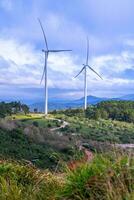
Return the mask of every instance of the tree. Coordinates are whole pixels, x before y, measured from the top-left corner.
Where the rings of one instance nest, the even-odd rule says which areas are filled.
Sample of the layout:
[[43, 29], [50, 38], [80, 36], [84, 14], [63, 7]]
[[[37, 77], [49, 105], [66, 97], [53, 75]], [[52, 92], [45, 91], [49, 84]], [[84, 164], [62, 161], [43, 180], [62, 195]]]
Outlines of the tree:
[[22, 104], [21, 107], [23, 111], [25, 114], [25, 115], [29, 113], [29, 108], [26, 104]]

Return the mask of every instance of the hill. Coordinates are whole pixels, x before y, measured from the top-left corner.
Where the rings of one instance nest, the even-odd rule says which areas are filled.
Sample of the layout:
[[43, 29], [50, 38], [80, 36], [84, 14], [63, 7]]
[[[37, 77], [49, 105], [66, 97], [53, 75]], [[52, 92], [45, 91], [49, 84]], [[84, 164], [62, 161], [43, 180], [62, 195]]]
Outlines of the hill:
[[120, 97], [120, 100], [127, 100], [134, 101], [134, 94], [130, 94], [128, 95], [127, 95]]
[[[78, 108], [83, 106], [84, 102], [84, 97], [82, 98], [70, 101], [60, 99], [56, 100], [58, 99], [50, 99], [49, 102], [49, 106], [48, 104], [49, 110], [59, 110], [71, 108]], [[124, 100], [128, 101], [126, 100], [134, 101], [134, 94], [129, 94], [131, 95], [127, 95], [115, 98], [100, 97], [92, 96], [88, 96], [87, 99], [88, 104], [94, 105], [103, 101], [112, 100]], [[35, 110], [33, 109], [36, 108], [37, 108], [39, 112], [43, 112], [44, 110], [44, 102], [38, 102], [36, 103], [35, 103], [31, 105], [29, 105], [31, 111]]]
[[[12, 104], [4, 104], [5, 116], [0, 118], [0, 200], [20, 200], [24, 199], [35, 200], [61, 200], [65, 199], [76, 200], [80, 199], [91, 200], [96, 200], [100, 199], [109, 200], [134, 200], [134, 173], [133, 164], [134, 166], [133, 152], [128, 145], [127, 149], [122, 149], [122, 144], [130, 143], [134, 143], [134, 123], [129, 123], [133, 121], [134, 102], [130, 101], [121, 101], [104, 101], [97, 104], [97, 106], [89, 106], [86, 112], [81, 109], [71, 109], [51, 112], [48, 117], [44, 117], [43, 114], [34, 114], [30, 113], [26, 115], [15, 111], [16, 115], [9, 112]], [[91, 160], [87, 160], [87, 153], [93, 156]], [[3, 110], [3, 106], [0, 106], [1, 110]], [[79, 102], [83, 100], [82, 98]]]
[[[84, 102], [84, 98], [80, 98], [80, 99], [70, 101], [64, 100], [58, 100], [58, 101], [55, 99], [50, 99], [49, 104], [48, 103], [49, 110], [59, 110], [71, 108], [78, 108], [82, 106]], [[108, 98], [103, 98], [92, 96], [88, 96], [87, 100], [88, 102], [88, 104], [92, 104], [93, 105], [98, 103], [102, 101], [108, 100]], [[31, 111], [35, 110], [33, 109], [36, 108], [37, 108], [39, 112], [43, 112], [44, 108], [44, 102], [38, 102], [36, 103], [35, 103], [31, 105], [29, 105]]]

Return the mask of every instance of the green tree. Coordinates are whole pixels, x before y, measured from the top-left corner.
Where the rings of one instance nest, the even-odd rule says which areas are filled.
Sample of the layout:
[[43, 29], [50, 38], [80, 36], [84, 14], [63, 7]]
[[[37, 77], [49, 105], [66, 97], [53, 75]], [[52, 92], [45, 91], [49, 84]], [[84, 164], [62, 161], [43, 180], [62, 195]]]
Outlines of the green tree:
[[23, 111], [25, 114], [25, 115], [29, 113], [29, 108], [26, 104], [22, 104], [21, 107]]

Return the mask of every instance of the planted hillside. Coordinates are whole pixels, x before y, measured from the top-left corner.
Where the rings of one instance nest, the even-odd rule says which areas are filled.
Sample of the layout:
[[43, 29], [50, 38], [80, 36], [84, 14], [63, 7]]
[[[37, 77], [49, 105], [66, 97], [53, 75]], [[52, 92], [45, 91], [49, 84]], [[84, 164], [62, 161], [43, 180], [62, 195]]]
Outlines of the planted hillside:
[[110, 100], [112, 101], [106, 101], [99, 103], [96, 105], [92, 105], [88, 106], [87, 110], [84, 113], [84, 110], [79, 108], [77, 109], [69, 109], [62, 111], [54, 111], [51, 113], [55, 114], [57, 113], [61, 114], [65, 114], [67, 116], [71, 117], [75, 116], [80, 117], [85, 117], [90, 119], [94, 119], [96, 120], [101, 118], [102, 119], [110, 119], [119, 121], [132, 122], [133, 124], [134, 120], [134, 101], [116, 101]]
[[85, 112], [83, 109], [70, 109], [63, 111], [56, 111], [52, 113], [59, 118], [63, 119], [68, 122], [69, 122], [68, 126], [65, 127], [60, 130], [65, 134], [79, 135], [83, 139], [92, 140], [100, 142], [121, 143], [134, 143], [134, 115], [134, 102], [130, 101], [106, 101], [108, 102], [103, 102], [98, 104], [95, 106], [89, 106]]
[[90, 118], [91, 119], [98, 119], [100, 118], [105, 119], [109, 119], [121, 121], [130, 122], [134, 122], [134, 102], [132, 101], [105, 101], [100, 103], [95, 106], [91, 107], [88, 107], [87, 111], [86, 112], [86, 117]]
[[81, 137], [82, 139], [86, 139], [87, 141], [90, 140], [101, 142], [120, 143], [134, 143], [134, 124], [132, 123], [121, 122], [117, 121], [107, 120], [102, 119], [96, 120], [80, 117], [66, 117], [65, 115], [65, 120], [67, 120], [69, 121], [69, 125], [64, 128], [63, 128], [60, 130], [64, 133], [63, 134], [73, 135]]

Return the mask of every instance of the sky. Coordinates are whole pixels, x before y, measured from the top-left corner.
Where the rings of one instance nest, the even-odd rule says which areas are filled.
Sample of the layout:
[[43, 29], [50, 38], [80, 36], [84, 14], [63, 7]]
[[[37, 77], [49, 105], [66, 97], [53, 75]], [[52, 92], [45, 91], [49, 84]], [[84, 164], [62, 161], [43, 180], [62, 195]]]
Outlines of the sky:
[[134, 6], [134, 1], [132, 0], [71, 0], [63, 1], [65, 0], [0, 0], [0, 100], [20, 100], [30, 102], [42, 101], [44, 98], [44, 84], [40, 84], [40, 80], [42, 75], [44, 62], [44, 55], [41, 49], [45, 48], [43, 37], [37, 18], [40, 18], [44, 27], [48, 42], [49, 49], [71, 49], [73, 52], [58, 53], [49, 55], [48, 64], [48, 76], [49, 98], [64, 99], [77, 99], [83, 96], [83, 73], [75, 79], [75, 75], [79, 72], [86, 59], [86, 37], [89, 36], [89, 63], [103, 78], [103, 80], [99, 79], [94, 73], [88, 70], [88, 95], [94, 95], [100, 97], [117, 97], [128, 94], [134, 94], [134, 26], [133, 24], [134, 14], [133, 10]]

